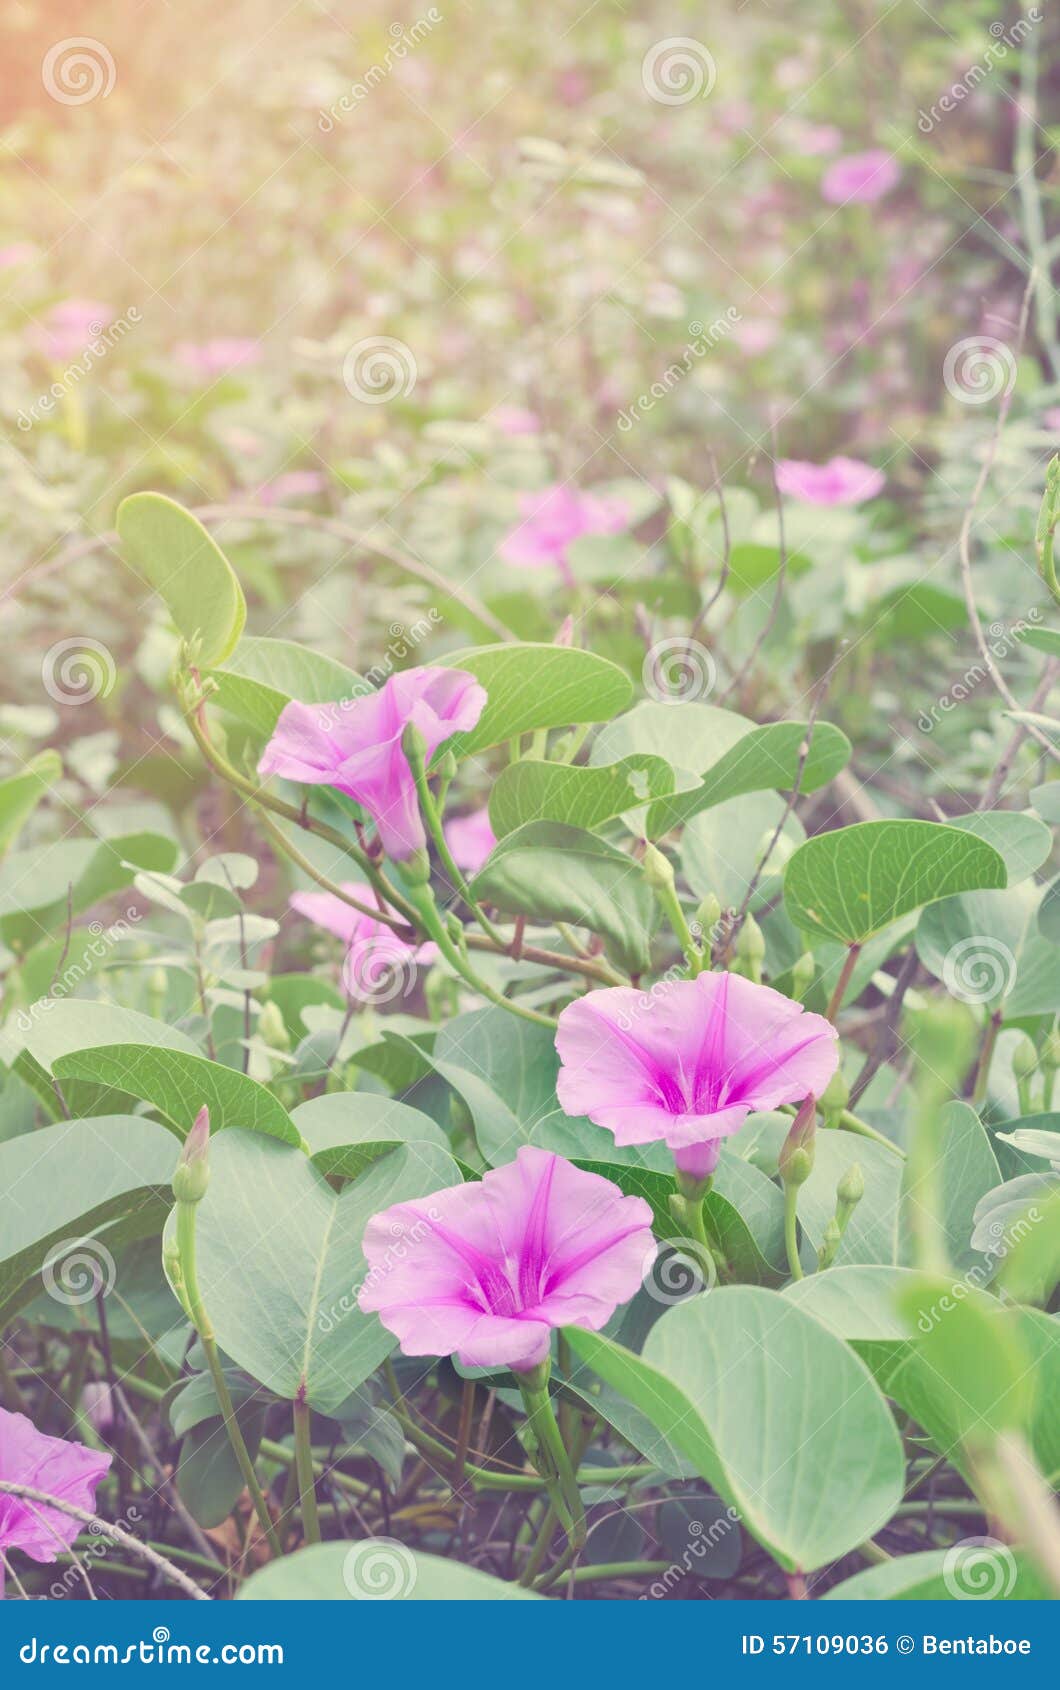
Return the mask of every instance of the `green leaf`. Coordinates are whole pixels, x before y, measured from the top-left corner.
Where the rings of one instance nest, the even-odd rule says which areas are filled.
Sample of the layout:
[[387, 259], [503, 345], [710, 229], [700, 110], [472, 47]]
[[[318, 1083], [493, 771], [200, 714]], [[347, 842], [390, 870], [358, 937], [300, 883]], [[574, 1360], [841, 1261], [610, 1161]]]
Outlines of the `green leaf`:
[[[177, 1488], [194, 1519], [208, 1530], [219, 1527], [231, 1512], [244, 1489], [244, 1481], [222, 1419], [218, 1418], [196, 1424], [184, 1437], [176, 1472]], [[247, 1401], [236, 1408], [235, 1415], [252, 1460], [256, 1458], [265, 1425], [267, 1405]]]
[[[968, 1281], [937, 1274], [921, 1274], [900, 1293], [899, 1305], [911, 1332], [919, 1336], [916, 1348], [889, 1382], [889, 1393], [915, 1418], [945, 1455], [962, 1467], [962, 1448], [986, 1445], [1003, 1432], [1030, 1432], [1036, 1389], [1049, 1385], [1055, 1402], [1060, 1346], [1060, 1329], [1035, 1311], [1018, 1311], [1018, 1321], [1008, 1317], [999, 1304]], [[1047, 1347], [1039, 1340], [1036, 1369], [1027, 1339], [1036, 1336], [1031, 1322], [1041, 1320], [1048, 1329]], [[1046, 1473], [1060, 1465], [1060, 1445], [1050, 1440]], [[1060, 1429], [1060, 1415], [1053, 1413], [1053, 1433]]]
[[98, 1046], [129, 1044], [152, 1045], [198, 1057], [199, 1053], [193, 1042], [176, 1027], [129, 1009], [99, 1000], [70, 998], [53, 1000], [47, 1012], [35, 1018], [24, 1040], [25, 1050], [44, 1071], [51, 1074], [55, 1062], [66, 1055]]
[[172, 1135], [156, 1123], [136, 1117], [113, 1115], [59, 1123], [0, 1143], [0, 1314], [8, 1315], [40, 1287], [30, 1285], [58, 1245], [70, 1246], [58, 1251], [52, 1276], [64, 1303], [92, 1300], [92, 1260], [100, 1287], [112, 1281], [113, 1257], [119, 1238], [139, 1236], [160, 1226], [170, 1195], [169, 1189], [178, 1149]]
[[911, 1346], [906, 1324], [898, 1311], [896, 1299], [902, 1286], [911, 1283], [916, 1277], [910, 1270], [882, 1265], [835, 1266], [788, 1284], [781, 1293], [853, 1347], [884, 1386], [895, 1366], [907, 1356]]
[[52, 1069], [57, 1078], [90, 1081], [113, 1088], [117, 1092], [151, 1103], [175, 1126], [187, 1132], [204, 1104], [210, 1111], [211, 1133], [233, 1126], [273, 1135], [295, 1145], [300, 1142], [299, 1132], [285, 1109], [265, 1087], [237, 1070], [199, 1056], [142, 1043], [122, 1043], [79, 1050], [55, 1059]]
[[939, 901], [920, 915], [916, 933], [916, 949], [923, 964], [960, 1001], [1002, 1008], [1007, 1019], [1053, 1013], [1060, 1008], [1060, 949], [1040, 932], [1037, 923], [1041, 897], [1040, 888], [1026, 883], [1011, 890], [968, 893]]
[[378, 1158], [399, 1144], [429, 1143], [448, 1150], [448, 1142], [440, 1127], [427, 1115], [393, 1099], [365, 1092], [333, 1093], [314, 1098], [296, 1108], [291, 1118], [315, 1165], [328, 1176], [353, 1179]]
[[[780, 722], [750, 729], [707, 770], [699, 787], [662, 798], [651, 806], [646, 827], [650, 837], [656, 838], [710, 807], [750, 792], [793, 788], [796, 778], [809, 724], [796, 722]], [[818, 723], [814, 727], [799, 789], [806, 795], [825, 785], [848, 763], [853, 748], [840, 730], [829, 723]]]
[[901, 1442], [881, 1392], [860, 1360], [817, 1321], [774, 1292], [748, 1287], [727, 1287], [672, 1307], [651, 1330], [641, 1359], [598, 1335], [567, 1328], [569, 1344], [614, 1388], [622, 1392], [691, 1460], [701, 1475], [738, 1512], [745, 1526], [787, 1570], [810, 1571], [836, 1559], [874, 1534], [891, 1517], [904, 1491], [904, 1461]]
[[6, 851], [49, 788], [62, 774], [62, 759], [55, 749], [46, 749], [28, 761], [23, 770], [0, 781], [0, 855]]
[[972, 813], [950, 819], [948, 825], [973, 834], [994, 847], [1004, 860], [1010, 888], [1029, 876], [1047, 860], [1052, 850], [1052, 835], [1050, 829], [1031, 812], [991, 811]]
[[[855, 1162], [861, 1167], [865, 1182], [865, 1196], [855, 1209], [843, 1236], [836, 1259], [839, 1264], [869, 1263], [894, 1265], [899, 1207], [904, 1164], [900, 1155], [875, 1142], [843, 1131], [831, 1130], [817, 1132], [813, 1170], [799, 1192], [798, 1217], [802, 1228], [815, 1253], [822, 1242], [825, 1228], [835, 1211], [837, 1183]], [[744, 1145], [745, 1156], [754, 1151], [757, 1168], [771, 1174], [776, 1170], [777, 1154], [791, 1124], [790, 1117], [770, 1113], [748, 1124]]]
[[211, 1179], [198, 1211], [197, 1239], [200, 1288], [220, 1346], [232, 1360], [276, 1395], [291, 1401], [303, 1386], [314, 1409], [331, 1414], [384, 1360], [396, 1343], [375, 1316], [360, 1312], [356, 1292], [367, 1271], [360, 1244], [369, 1218], [394, 1203], [412, 1201], [460, 1181], [457, 1166], [441, 1148], [424, 1143], [397, 1148], [337, 1193], [304, 1153], [273, 1138], [232, 1129], [211, 1145]]
[[[936, 1218], [945, 1236], [947, 1255], [961, 1273], [983, 1265], [980, 1253], [971, 1246], [975, 1212], [981, 1199], [1000, 1184], [1001, 1173], [988, 1136], [975, 1110], [963, 1102], [951, 1102], [941, 1111], [938, 1155], [933, 1179], [939, 1210]], [[909, 1165], [905, 1164], [899, 1229], [899, 1259], [910, 1266], [915, 1263], [916, 1211], [919, 1190]]]
[[526, 758], [507, 767], [492, 787], [489, 800], [489, 814], [494, 833], [499, 838], [532, 821], [543, 820], [570, 824], [589, 831], [662, 793], [674, 790], [675, 772], [662, 759], [650, 754], [635, 754], [604, 767], [558, 765]]
[[1031, 629], [1023, 634], [1024, 643], [1042, 652], [1051, 657], [1060, 657], [1060, 631], [1052, 629]]
[[971, 1539], [944, 1549], [919, 1551], [899, 1556], [880, 1565], [868, 1567], [825, 1592], [820, 1599], [856, 1602], [894, 1600], [1049, 1600], [1052, 1594], [1026, 1556], [999, 1543], [993, 1544]]
[[283, 707], [292, 700], [313, 704], [325, 704], [354, 699], [373, 691], [367, 682], [355, 672], [323, 654], [314, 652], [292, 641], [244, 635], [224, 666], [210, 671], [217, 686], [216, 703], [264, 737], [271, 736]]
[[628, 676], [616, 665], [592, 653], [578, 649], [546, 644], [503, 644], [460, 651], [444, 658], [445, 666], [470, 672], [488, 692], [488, 702], [476, 727], [449, 740], [446, 746], [459, 760], [529, 731], [608, 720], [630, 704], [633, 688]]
[[810, 934], [824, 934], [848, 944], [858, 944], [904, 914], [924, 904], [965, 891], [1006, 886], [1005, 861], [992, 846], [964, 831], [930, 821], [887, 820], [867, 822], [813, 836], [788, 861], [785, 877], [785, 899], [790, 920]]
[[197, 662], [205, 668], [223, 662], [235, 647], [245, 623], [246, 607], [240, 583], [222, 551], [198, 520], [173, 500], [158, 493], [142, 492], [124, 499], [117, 510], [117, 528], [125, 559], [130, 568], [161, 595], [181, 636], [194, 647]]
[[558, 823], [534, 821], [502, 839], [472, 884], [473, 896], [509, 914], [525, 915], [542, 922], [561, 920], [583, 926], [602, 937], [609, 952], [630, 973], [646, 971], [650, 961], [650, 934], [654, 918], [653, 898], [640, 868], [629, 856], [594, 835]]
[[391, 1538], [363, 1538], [353, 1543], [331, 1542], [302, 1549], [258, 1570], [242, 1583], [235, 1599], [266, 1601], [300, 1600], [305, 1601], [388, 1598], [427, 1601], [538, 1600], [537, 1594], [457, 1561], [412, 1550]]

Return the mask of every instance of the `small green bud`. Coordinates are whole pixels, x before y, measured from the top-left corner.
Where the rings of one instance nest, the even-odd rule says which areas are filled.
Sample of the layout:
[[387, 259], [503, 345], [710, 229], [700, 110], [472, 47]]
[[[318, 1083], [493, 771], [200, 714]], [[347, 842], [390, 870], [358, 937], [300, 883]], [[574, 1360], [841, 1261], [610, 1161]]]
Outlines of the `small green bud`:
[[736, 953], [741, 959], [760, 963], [765, 956], [766, 946], [764, 935], [754, 916], [748, 911], [741, 927], [737, 942]]
[[722, 907], [717, 897], [712, 893], [708, 893], [700, 902], [695, 913], [695, 919], [704, 935], [710, 936], [716, 928], [721, 918], [722, 912]]
[[1041, 1063], [1044, 1070], [1055, 1071], [1060, 1068], [1060, 1030], [1053, 1029], [1044, 1042], [1041, 1054]]
[[802, 953], [791, 968], [792, 988], [791, 994], [794, 1001], [802, 1003], [812, 986], [816, 975], [816, 964], [812, 953], [807, 951]]
[[402, 877], [410, 888], [426, 887], [430, 878], [430, 862], [426, 849], [420, 848], [400, 863]]
[[434, 766], [434, 770], [444, 782], [449, 782], [454, 778], [457, 772], [457, 761], [453, 752], [447, 748], [442, 754]]
[[675, 883], [674, 869], [666, 856], [649, 842], [646, 846], [643, 861], [644, 874], [649, 886], [654, 890], [661, 891], [673, 890]]
[[827, 1121], [841, 1113], [848, 1105], [850, 1097], [850, 1086], [838, 1068], [821, 1096], [820, 1105], [822, 1113]]
[[205, 1105], [199, 1112], [184, 1142], [172, 1180], [173, 1196], [178, 1203], [198, 1203], [205, 1195], [209, 1181], [208, 1151], [210, 1128], [209, 1110]]
[[863, 1197], [865, 1193], [865, 1180], [861, 1165], [855, 1162], [849, 1166], [840, 1179], [837, 1186], [837, 1202], [840, 1207], [852, 1210]]
[[410, 721], [406, 724], [402, 736], [402, 748], [410, 767], [414, 774], [425, 767], [427, 756], [427, 747], [425, 739], [420, 729], [415, 723]]
[[783, 1184], [799, 1186], [804, 1183], [812, 1171], [814, 1163], [814, 1144], [816, 1132], [816, 1101], [811, 1093], [802, 1104], [782, 1145], [778, 1159], [778, 1170]]
[[278, 1005], [270, 999], [264, 1005], [258, 1019], [257, 1028], [258, 1034], [269, 1048], [282, 1051], [290, 1051], [291, 1041], [283, 1015]]

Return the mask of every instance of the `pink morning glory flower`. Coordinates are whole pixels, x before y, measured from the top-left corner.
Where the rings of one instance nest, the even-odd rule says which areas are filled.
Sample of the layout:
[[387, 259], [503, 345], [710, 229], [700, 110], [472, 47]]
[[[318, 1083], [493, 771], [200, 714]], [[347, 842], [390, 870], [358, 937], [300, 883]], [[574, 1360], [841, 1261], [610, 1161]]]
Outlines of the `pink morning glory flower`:
[[451, 819], [445, 825], [445, 836], [454, 860], [459, 868], [471, 877], [477, 874], [494, 848], [496, 841], [487, 810], [484, 808], [469, 815]]
[[42, 327], [34, 331], [34, 343], [45, 356], [56, 363], [79, 356], [95, 341], [114, 320], [116, 314], [110, 305], [96, 300], [72, 298], [55, 304], [48, 313]]
[[177, 361], [203, 378], [215, 379], [233, 370], [258, 363], [261, 357], [260, 342], [248, 337], [218, 337], [202, 342], [180, 342], [173, 350]]
[[375, 822], [384, 851], [395, 860], [404, 860], [427, 845], [412, 774], [402, 746], [403, 729], [413, 722], [423, 736], [428, 758], [454, 734], [476, 726], [488, 696], [471, 674], [457, 669], [417, 667], [392, 675], [379, 691], [337, 704], [309, 704], [293, 701], [285, 705], [259, 764], [260, 776], [277, 775], [297, 783], [330, 785], [362, 805]]
[[[347, 948], [341, 976], [347, 996], [358, 1002], [389, 1001], [404, 984], [407, 992], [416, 965], [428, 966], [439, 958], [438, 948], [432, 941], [419, 945], [410, 944], [385, 922], [355, 909], [332, 893], [304, 891], [291, 894], [289, 906], [310, 921], [343, 941]], [[368, 886], [346, 881], [341, 888], [364, 901], [370, 901], [374, 895]]]
[[897, 185], [901, 172], [897, 160], [883, 149], [872, 149], [862, 153], [846, 155], [836, 160], [824, 174], [821, 184], [821, 194], [828, 203], [839, 205], [850, 203], [872, 203], [883, 197]]
[[656, 1253], [649, 1205], [641, 1198], [623, 1195], [615, 1184], [541, 1148], [522, 1146], [514, 1161], [481, 1178], [381, 1212], [369, 1221], [362, 1244], [369, 1270], [358, 1295], [361, 1310], [376, 1313], [407, 1355], [457, 1355], [463, 1365], [529, 1370], [548, 1357], [551, 1330], [568, 1324], [599, 1331], [619, 1306], [634, 1296]]
[[[25, 1415], [0, 1408], [0, 1479], [29, 1486], [88, 1511], [94, 1510], [96, 1488], [111, 1465], [112, 1457], [73, 1441], [42, 1434]], [[48, 1506], [0, 1491], [0, 1549], [18, 1548], [36, 1562], [53, 1562], [59, 1553], [68, 1549], [83, 1527], [77, 1519]]]
[[500, 548], [500, 555], [506, 562], [532, 569], [556, 566], [567, 584], [574, 584], [567, 550], [575, 540], [588, 535], [616, 533], [626, 526], [628, 513], [620, 500], [598, 496], [559, 484], [520, 497], [520, 509], [524, 520], [507, 535]]
[[627, 987], [595, 990], [561, 1011], [555, 1044], [562, 1063], [556, 1089], [561, 1106], [569, 1116], [583, 1115], [612, 1133], [620, 1147], [663, 1140], [673, 1151], [678, 1169], [700, 1180], [713, 1171], [723, 1139], [738, 1131], [750, 1113], [771, 1110], [823, 1091], [838, 1065], [837, 1032], [830, 1022], [776, 991], [728, 972], [708, 973], [671, 983], [654, 998]]
[[860, 460], [838, 455], [821, 464], [797, 460], [778, 460], [776, 467], [776, 482], [781, 493], [806, 503], [829, 506], [861, 503], [878, 495], [885, 485], [885, 477], [882, 471]]

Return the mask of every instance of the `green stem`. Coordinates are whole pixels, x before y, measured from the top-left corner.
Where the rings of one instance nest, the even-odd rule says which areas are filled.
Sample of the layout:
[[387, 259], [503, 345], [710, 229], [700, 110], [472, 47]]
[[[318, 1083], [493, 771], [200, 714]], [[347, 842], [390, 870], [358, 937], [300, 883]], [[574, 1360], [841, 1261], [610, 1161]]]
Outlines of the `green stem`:
[[840, 1009], [861, 950], [860, 944], [854, 943], [849, 946], [834, 990], [826, 1012], [827, 1019], [835, 1024]]
[[300, 1394], [293, 1402], [293, 1417], [295, 1460], [303, 1534], [306, 1544], [315, 1544], [321, 1541], [315, 1489], [311, 1437], [311, 1409], [305, 1397]]
[[587, 1525], [578, 1482], [556, 1420], [547, 1378], [540, 1378], [540, 1369], [532, 1373], [517, 1374], [534, 1443], [533, 1458], [544, 1480], [553, 1509], [566, 1531], [572, 1560], [579, 1554], [586, 1541]]
[[650, 1577], [670, 1571], [672, 1564], [668, 1562], [645, 1560], [587, 1565], [574, 1570], [570, 1576], [575, 1583], [589, 1583], [622, 1578]]
[[705, 1277], [705, 1286], [708, 1290], [715, 1285], [719, 1276], [718, 1267], [706, 1229], [704, 1211], [704, 1195], [691, 1195], [678, 1189], [669, 1199], [669, 1207], [674, 1219], [682, 1229], [682, 1242], [692, 1245], [700, 1259]]
[[656, 897], [679, 943], [692, 977], [698, 976], [704, 966], [704, 956], [696, 944], [676, 890], [672, 883], [655, 887]]
[[792, 1182], [785, 1182], [783, 1192], [784, 1214], [784, 1236], [786, 1253], [792, 1278], [798, 1280], [804, 1277], [798, 1248], [797, 1229], [797, 1215], [799, 1186]]
[[176, 1206], [177, 1243], [184, 1297], [203, 1350], [221, 1411], [225, 1429], [242, 1476], [272, 1554], [277, 1560], [282, 1553], [278, 1536], [237, 1419], [221, 1363], [215, 1336], [202, 1299], [197, 1277], [196, 1252], [196, 1203], [178, 1202]]
[[973, 1087], [972, 1102], [974, 1107], [980, 1106], [986, 1097], [990, 1068], [994, 1051], [1001, 1027], [1002, 1017], [999, 1010], [991, 1016], [978, 1060]]
[[444, 957], [457, 974], [489, 1001], [533, 1023], [555, 1029], [558, 1024], [555, 1018], [540, 1013], [522, 1005], [495, 989], [478, 975], [453, 942], [427, 882], [410, 887], [410, 899], [418, 922], [437, 944]]
[[470, 891], [467, 881], [453, 858], [445, 836], [440, 813], [429, 787], [425, 765], [421, 758], [411, 757], [409, 761], [416, 787], [421, 812], [435, 845], [438, 856], [450, 882], [485, 933], [502, 949], [506, 945], [502, 934], [486, 916]]

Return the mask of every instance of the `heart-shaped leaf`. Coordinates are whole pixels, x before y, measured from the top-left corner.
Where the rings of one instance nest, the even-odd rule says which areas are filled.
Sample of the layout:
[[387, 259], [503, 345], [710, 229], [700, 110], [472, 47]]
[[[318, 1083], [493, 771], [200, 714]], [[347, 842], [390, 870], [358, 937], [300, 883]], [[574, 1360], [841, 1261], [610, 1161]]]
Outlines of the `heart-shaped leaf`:
[[567, 1329], [569, 1344], [611, 1385], [625, 1394], [694, 1464], [699, 1472], [739, 1514], [743, 1524], [786, 1569], [809, 1571], [830, 1562], [873, 1535], [892, 1515], [904, 1491], [904, 1460], [901, 1441], [882, 1394], [862, 1362], [824, 1326], [775, 1292], [749, 1287], [727, 1287], [672, 1307], [652, 1328], [640, 1358], [596, 1334]]
[[278, 1396], [292, 1400], [303, 1388], [312, 1407], [330, 1414], [386, 1359], [396, 1342], [375, 1316], [361, 1313], [356, 1294], [367, 1270], [360, 1244], [369, 1218], [394, 1203], [414, 1200], [460, 1180], [453, 1158], [438, 1146], [422, 1143], [393, 1150], [337, 1193], [304, 1153], [275, 1139], [232, 1128], [211, 1145], [211, 1182], [198, 1211], [197, 1239], [200, 1288], [221, 1348], [242, 1368]]
[[235, 647], [245, 624], [246, 607], [242, 589], [227, 558], [197, 518], [171, 499], [155, 492], [142, 492], [124, 499], [117, 510], [117, 528], [126, 562], [139, 578], [160, 593], [180, 634], [194, 648], [198, 663], [206, 667], [222, 663]]
[[[647, 825], [648, 836], [655, 838], [684, 823], [703, 810], [749, 792], [792, 788], [797, 780], [810, 729], [807, 723], [782, 722], [751, 728], [706, 771], [699, 787], [657, 800], [649, 810]], [[829, 723], [817, 723], [813, 728], [802, 769], [799, 791], [809, 794], [826, 784], [848, 763], [852, 748], [844, 733]]]
[[501, 644], [457, 652], [446, 657], [444, 665], [471, 673], [487, 691], [489, 701], [476, 727], [449, 740], [446, 746], [459, 760], [529, 731], [607, 720], [627, 707], [632, 697], [632, 684], [626, 674], [613, 663], [585, 650], [546, 644]]
[[848, 944], [859, 944], [894, 920], [926, 903], [967, 891], [1006, 886], [1005, 862], [997, 850], [968, 832], [933, 822], [901, 820], [864, 822], [811, 837], [791, 856], [785, 872], [785, 899], [790, 920], [810, 934], [824, 934]]

